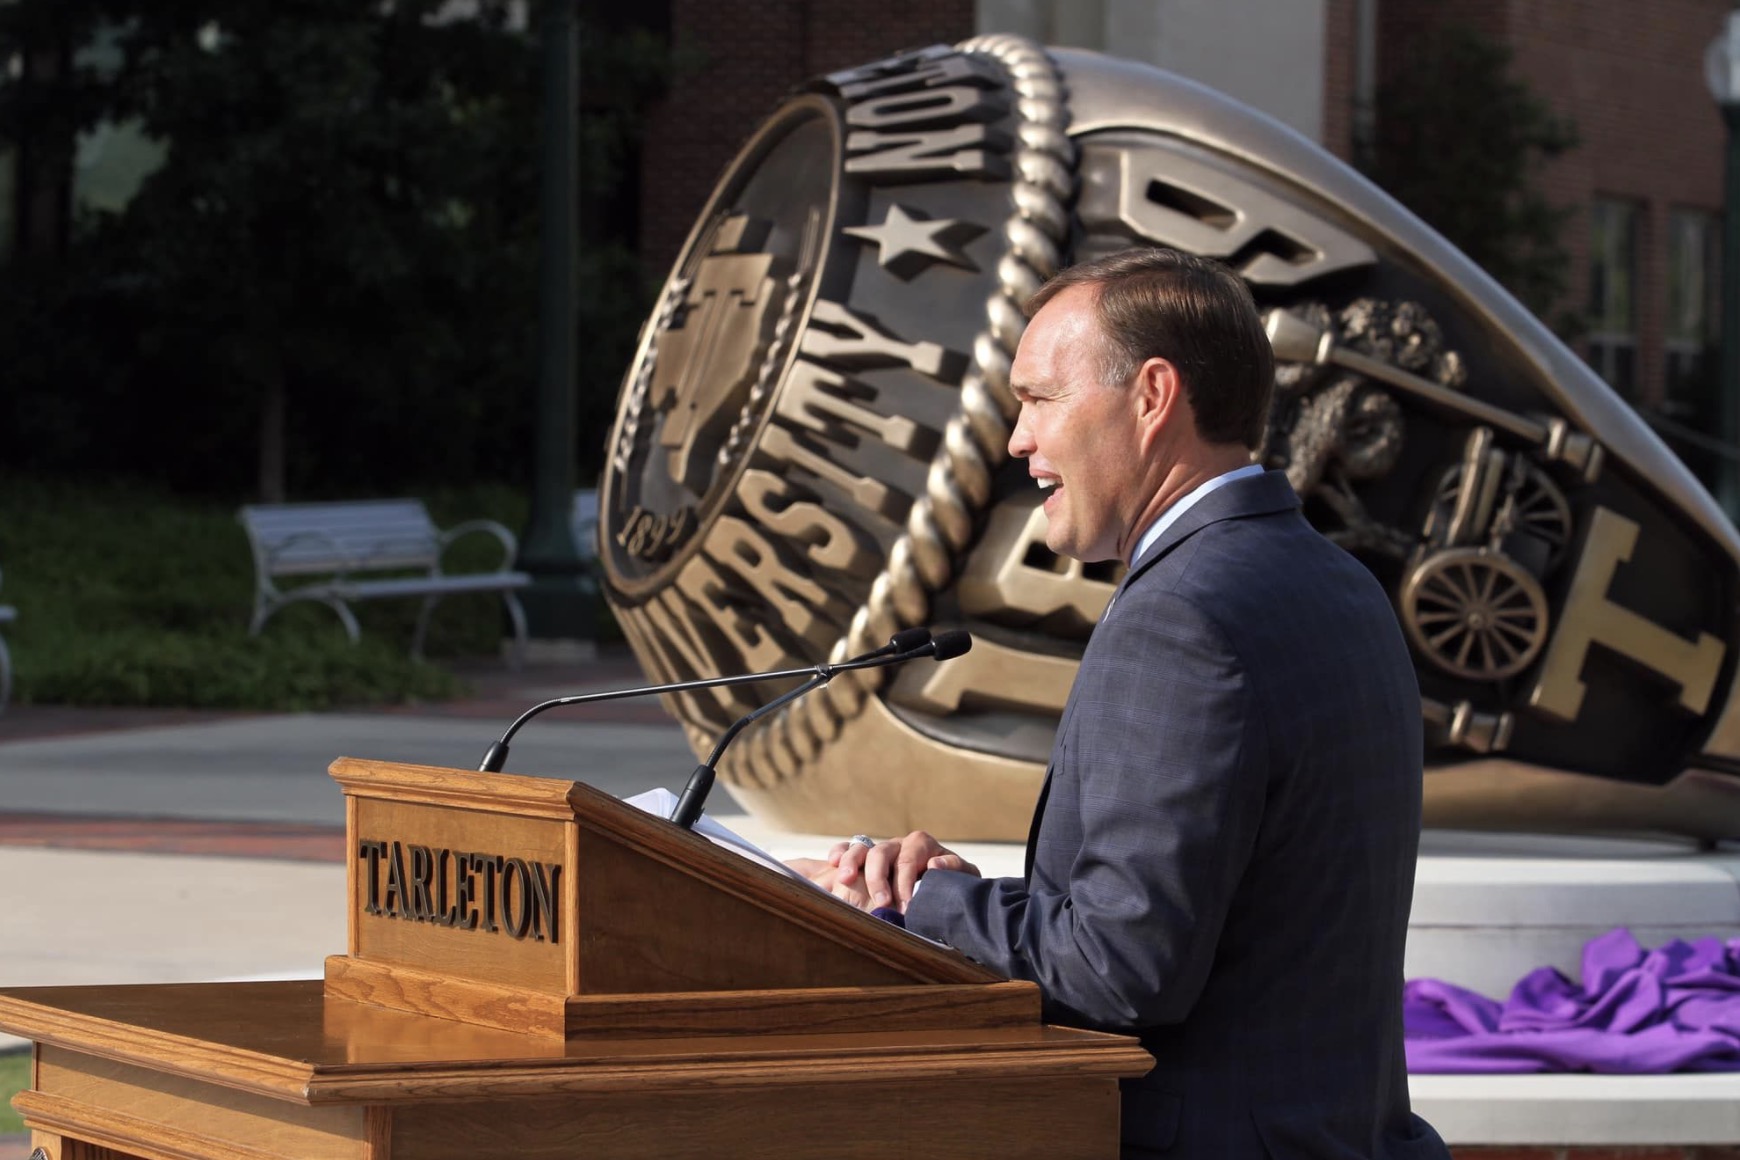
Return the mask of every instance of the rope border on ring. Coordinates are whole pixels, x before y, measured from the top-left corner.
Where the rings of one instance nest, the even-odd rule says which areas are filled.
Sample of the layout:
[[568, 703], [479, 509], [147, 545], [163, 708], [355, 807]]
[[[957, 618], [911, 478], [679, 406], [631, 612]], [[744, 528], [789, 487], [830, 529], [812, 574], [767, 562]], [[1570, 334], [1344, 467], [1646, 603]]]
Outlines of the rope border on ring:
[[[931, 595], [953, 579], [957, 559], [970, 547], [977, 515], [989, 502], [994, 472], [1007, 458], [1007, 443], [1019, 408], [1009, 389], [1010, 367], [1026, 321], [1021, 304], [1058, 270], [1070, 227], [1069, 206], [1076, 184], [1076, 150], [1067, 135], [1069, 120], [1065, 90], [1058, 69], [1043, 47], [1025, 37], [994, 33], [962, 42], [959, 51], [987, 55], [1005, 67], [1017, 99], [1016, 145], [1010, 194], [1015, 210], [1002, 226], [1006, 249], [997, 266], [998, 288], [986, 301], [987, 325], [974, 338], [971, 363], [961, 382], [961, 409], [949, 423], [927, 474], [925, 494], [916, 501], [882, 571], [827, 659], [835, 663], [879, 646], [897, 632], [927, 620]], [[844, 673], [817, 693], [780, 712], [725, 756], [720, 771], [727, 783], [765, 789], [797, 775], [858, 715], [886, 678], [886, 670], [870, 669]]]

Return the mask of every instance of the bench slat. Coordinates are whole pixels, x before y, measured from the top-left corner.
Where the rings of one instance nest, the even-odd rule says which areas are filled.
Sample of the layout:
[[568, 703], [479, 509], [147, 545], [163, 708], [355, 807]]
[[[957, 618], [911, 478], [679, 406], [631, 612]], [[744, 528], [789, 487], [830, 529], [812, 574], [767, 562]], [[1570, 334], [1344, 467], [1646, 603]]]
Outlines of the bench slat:
[[434, 566], [441, 554], [440, 533], [420, 500], [344, 501], [330, 503], [245, 506], [240, 513], [265, 571], [272, 576], [304, 575], [342, 571], [387, 571]]
[[384, 571], [405, 568], [428, 568], [436, 562], [440, 551], [436, 542], [363, 540], [341, 539], [332, 543], [309, 540], [266, 550], [265, 566], [271, 575], [284, 575], [359, 570]]
[[524, 587], [531, 583], [530, 574], [515, 572], [460, 574], [449, 576], [372, 580], [348, 580], [316, 588], [328, 588], [341, 599], [363, 599], [379, 597], [414, 596], [435, 594], [442, 595], [499, 591]]

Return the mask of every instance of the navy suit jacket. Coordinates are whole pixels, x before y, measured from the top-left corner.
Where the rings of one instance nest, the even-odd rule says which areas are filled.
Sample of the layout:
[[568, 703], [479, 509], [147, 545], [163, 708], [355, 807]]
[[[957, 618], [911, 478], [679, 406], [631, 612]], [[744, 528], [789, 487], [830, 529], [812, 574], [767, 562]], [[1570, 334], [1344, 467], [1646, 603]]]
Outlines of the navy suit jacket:
[[1189, 508], [1131, 568], [1092, 637], [1061, 720], [1028, 846], [1025, 878], [988, 880], [943, 871], [928, 873], [906, 916], [908, 926], [1008, 975], [1039, 983], [1049, 1021], [1136, 1034], [1158, 1062], [1149, 1075], [1123, 1084], [1123, 1148], [1125, 1157], [1449, 1157], [1441, 1139], [1409, 1111], [1401, 1026], [1402, 959], [1419, 837], [1422, 745], [1418, 682], [1387, 595], [1365, 568], [1310, 527], [1284, 474], [1271, 472], [1226, 484]]

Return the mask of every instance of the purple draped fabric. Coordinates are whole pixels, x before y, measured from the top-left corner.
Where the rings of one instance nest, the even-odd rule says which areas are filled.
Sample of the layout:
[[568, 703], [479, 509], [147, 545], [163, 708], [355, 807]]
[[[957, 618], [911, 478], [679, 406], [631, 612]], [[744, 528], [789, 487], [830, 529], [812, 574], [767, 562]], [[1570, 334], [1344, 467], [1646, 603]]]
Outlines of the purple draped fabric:
[[1675, 940], [1648, 952], [1622, 927], [1589, 941], [1584, 947], [1581, 986], [1551, 967], [1537, 968], [1518, 982], [1505, 1004], [1437, 979], [1415, 979], [1404, 985], [1404, 1014], [1408, 1071], [1415, 1073], [1508, 1073], [1541, 1072], [1651, 1073], [1740, 1070], [1740, 939]]

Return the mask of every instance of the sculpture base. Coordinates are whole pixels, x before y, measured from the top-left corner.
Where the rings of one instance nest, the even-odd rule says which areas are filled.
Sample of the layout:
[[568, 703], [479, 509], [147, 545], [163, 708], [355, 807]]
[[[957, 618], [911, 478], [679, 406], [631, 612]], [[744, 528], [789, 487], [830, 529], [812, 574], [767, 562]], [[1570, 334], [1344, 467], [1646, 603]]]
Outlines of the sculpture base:
[[1508, 1160], [1584, 1160], [1579, 1151], [1587, 1149], [1587, 1160], [1610, 1160], [1627, 1155], [1635, 1160], [1705, 1160], [1698, 1146], [1714, 1147], [1707, 1160], [1731, 1156], [1732, 1141], [1740, 1139], [1740, 1072], [1649, 1076], [1583, 1075], [1412, 1075], [1409, 1082], [1413, 1110], [1435, 1128], [1462, 1160], [1481, 1156], [1485, 1147]]
[[1440, 978], [1503, 1000], [1517, 980], [1535, 967], [1551, 965], [1578, 979], [1585, 942], [1616, 927], [1627, 927], [1644, 946], [1655, 946], [1672, 939], [1740, 935], [1740, 848], [1705, 850], [1686, 838], [1595, 838], [1549, 835], [1429, 831], [1423, 836], [1405, 963], [1406, 976]]

